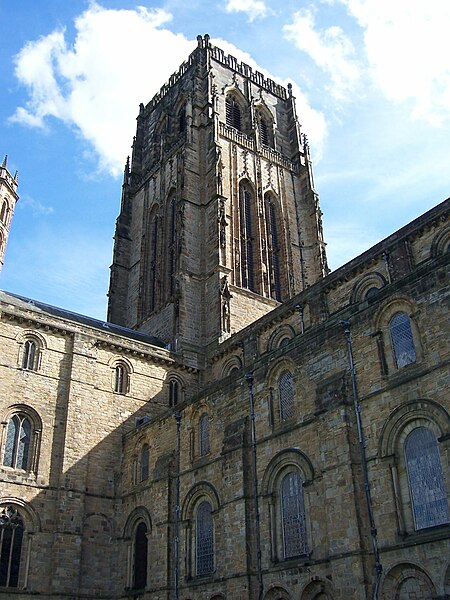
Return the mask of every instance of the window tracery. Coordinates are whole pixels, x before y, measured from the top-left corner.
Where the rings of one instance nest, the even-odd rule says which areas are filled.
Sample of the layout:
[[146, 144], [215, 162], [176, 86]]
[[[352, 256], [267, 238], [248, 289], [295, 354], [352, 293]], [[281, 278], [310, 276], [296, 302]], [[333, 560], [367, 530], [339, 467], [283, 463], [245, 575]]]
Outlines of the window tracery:
[[21, 365], [23, 369], [31, 371], [36, 371], [39, 367], [40, 351], [40, 347], [38, 341], [32, 338], [29, 338], [24, 341], [23, 348], [22, 357], [22, 361]]

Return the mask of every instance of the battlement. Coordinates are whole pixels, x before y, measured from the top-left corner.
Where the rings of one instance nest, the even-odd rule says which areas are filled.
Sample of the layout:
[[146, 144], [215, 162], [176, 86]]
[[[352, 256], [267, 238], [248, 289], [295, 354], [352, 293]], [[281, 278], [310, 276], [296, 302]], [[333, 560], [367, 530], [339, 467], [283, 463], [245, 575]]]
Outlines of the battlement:
[[199, 51], [205, 50], [211, 53], [209, 57], [246, 78], [260, 87], [283, 100], [287, 100], [292, 94], [292, 89], [289, 83], [288, 89], [266, 77], [260, 71], [255, 71], [247, 64], [243, 62], [239, 62], [235, 57], [229, 54], [227, 56], [222, 49], [211, 44], [209, 35], [205, 33], [205, 36], [197, 36], [198, 46], [180, 66], [178, 70], [171, 75], [167, 83], [166, 82], [144, 108], [143, 104], [140, 105], [140, 115], [145, 111], [150, 111], [165, 97], [168, 92], [185, 74], [196, 61]]

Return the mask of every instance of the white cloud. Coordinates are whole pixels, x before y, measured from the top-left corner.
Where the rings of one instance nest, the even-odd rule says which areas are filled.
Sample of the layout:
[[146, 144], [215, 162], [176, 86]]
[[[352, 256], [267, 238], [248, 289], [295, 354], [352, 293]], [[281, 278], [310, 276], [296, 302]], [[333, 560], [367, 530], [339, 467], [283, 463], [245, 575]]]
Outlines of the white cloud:
[[359, 68], [355, 56], [355, 50], [351, 41], [344, 33], [340, 27], [333, 26], [323, 30], [317, 29], [313, 9], [302, 9], [294, 14], [292, 23], [284, 26], [284, 35], [301, 50], [307, 53], [321, 69], [327, 73], [331, 80], [330, 92], [335, 98], [343, 99], [346, 93], [354, 87], [359, 78]]
[[17, 206], [18, 206], [20, 210], [24, 209], [26, 210], [30, 210], [34, 216], [45, 216], [53, 214], [54, 210], [52, 206], [48, 206], [35, 199], [27, 194], [21, 195], [20, 202]]
[[28, 88], [30, 96], [25, 107], [18, 107], [12, 119], [29, 126], [44, 127], [47, 117], [54, 117], [76, 127], [84, 138], [92, 144], [100, 159], [100, 167], [114, 174], [121, 172], [134, 132], [139, 103], [148, 102], [168, 77], [191, 52], [195, 45], [184, 37], [158, 27], [171, 18], [169, 14], [159, 9], [152, 12], [142, 7], [136, 10], [107, 10], [93, 3], [76, 21], [76, 37], [73, 46], [69, 46], [64, 30], [59, 30], [26, 45], [16, 57], [16, 77]]
[[[135, 131], [135, 120], [140, 102], [148, 102], [168, 78], [189, 55], [196, 43], [161, 27], [171, 16], [162, 10], [150, 11], [142, 7], [135, 10], [109, 10], [93, 4], [75, 20], [76, 34], [73, 45], [69, 45], [65, 30], [59, 30], [26, 45], [16, 57], [16, 76], [29, 90], [29, 99], [25, 106], [18, 107], [12, 119], [28, 126], [45, 127], [49, 117], [57, 118], [76, 129], [91, 145], [99, 158], [99, 167], [115, 175], [120, 174]], [[314, 142], [314, 149], [320, 148], [325, 134], [325, 122], [322, 114], [311, 108], [305, 95], [294, 86], [300, 118], [305, 130]], [[278, 80], [258, 66], [249, 55], [219, 39], [217, 45], [273, 79]]]
[[388, 99], [395, 101], [412, 103], [412, 116], [422, 118], [437, 125], [450, 118], [450, 64], [449, 60], [450, 46], [450, 5], [448, 0], [429, 0], [422, 2], [407, 0], [338, 0], [357, 21], [364, 31], [364, 42], [370, 75]]
[[263, 0], [228, 0], [225, 8], [227, 12], [242, 12], [247, 13], [249, 21], [251, 22], [257, 18], [266, 16], [267, 12], [267, 8]]

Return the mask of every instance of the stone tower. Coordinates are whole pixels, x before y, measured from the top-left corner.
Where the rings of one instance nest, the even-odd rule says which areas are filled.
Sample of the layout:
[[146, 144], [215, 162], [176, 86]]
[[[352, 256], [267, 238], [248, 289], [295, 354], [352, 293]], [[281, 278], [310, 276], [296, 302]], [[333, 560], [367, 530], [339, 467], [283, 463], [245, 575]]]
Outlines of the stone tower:
[[217, 344], [323, 277], [327, 270], [318, 197], [314, 189], [308, 146], [300, 131], [291, 86], [286, 89], [211, 44], [207, 35], [198, 37], [198, 46], [149, 103], [140, 107], [131, 163], [126, 161], [120, 214], [117, 220], [110, 284], [108, 320], [155, 335], [186, 355], [199, 356], [205, 347]]
[[18, 175], [17, 170], [13, 178], [7, 168], [7, 157], [6, 155], [0, 168], [0, 272], [3, 265], [6, 246], [10, 229], [11, 222], [16, 203], [19, 198], [17, 194], [18, 180]]

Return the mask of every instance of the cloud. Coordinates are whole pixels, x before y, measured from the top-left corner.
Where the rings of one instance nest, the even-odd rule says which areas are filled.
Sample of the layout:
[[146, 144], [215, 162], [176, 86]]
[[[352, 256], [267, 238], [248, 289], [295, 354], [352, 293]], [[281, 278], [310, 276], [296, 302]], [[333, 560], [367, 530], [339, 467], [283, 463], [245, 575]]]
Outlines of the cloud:
[[340, 0], [364, 30], [364, 41], [366, 54], [372, 76], [385, 95], [390, 99], [396, 101], [413, 100], [413, 117], [424, 118], [436, 124], [450, 117], [450, 64], [448, 58], [450, 50], [450, 45], [448, 33], [450, 29], [450, 7], [447, 0], [429, 0], [425, 2], [412, 2], [408, 0]]
[[283, 30], [286, 38], [294, 43], [296, 47], [307, 53], [320, 68], [327, 73], [331, 80], [329, 91], [336, 99], [343, 99], [349, 91], [354, 88], [360, 76], [359, 66], [355, 58], [355, 50], [351, 41], [337, 25], [321, 30], [317, 29], [313, 9], [303, 9], [294, 14], [292, 23], [284, 26]]
[[76, 128], [84, 139], [91, 143], [99, 157], [99, 167], [116, 175], [121, 172], [134, 132], [139, 103], [148, 101], [193, 49], [193, 42], [159, 27], [170, 19], [170, 15], [159, 9], [151, 11], [141, 7], [136, 10], [107, 10], [94, 3], [75, 21], [76, 35], [73, 45], [69, 45], [65, 31], [61, 29], [26, 45], [16, 57], [16, 76], [29, 90], [29, 99], [26, 105], [17, 108], [12, 120], [33, 127], [44, 127], [48, 117], [54, 117]]
[[34, 216], [45, 216], [53, 214], [54, 210], [52, 206], [47, 206], [43, 204], [39, 201], [26, 194], [25, 194], [20, 197], [20, 202], [18, 205], [19, 209], [23, 209], [30, 210]]
[[[51, 117], [61, 120], [68, 126], [74, 128], [89, 145], [87, 152], [93, 147], [99, 161], [99, 169], [118, 176], [121, 172], [135, 131], [135, 122], [140, 102], [148, 102], [170, 76], [195, 48], [196, 42], [162, 27], [172, 16], [161, 9], [151, 11], [142, 7], [135, 10], [118, 10], [106, 9], [94, 3], [75, 20], [75, 40], [70, 44], [65, 29], [59, 29], [44, 37], [26, 44], [16, 57], [16, 76], [28, 90], [29, 98], [25, 106], [18, 107], [12, 120], [33, 127], [46, 127]], [[294, 86], [302, 122], [315, 142], [315, 148], [320, 148], [325, 132], [325, 122], [322, 114], [311, 108], [307, 97]], [[219, 40], [217, 45], [266, 74], [249, 56], [230, 44]], [[241, 2], [241, 8], [253, 6], [255, 11], [261, 2]]]
[[242, 12], [247, 13], [249, 22], [251, 22], [258, 18], [265, 17], [267, 13], [267, 8], [263, 0], [228, 0], [225, 8], [227, 12]]

